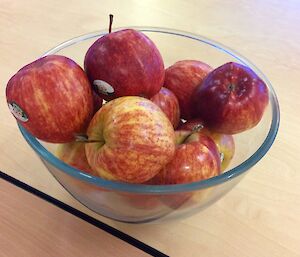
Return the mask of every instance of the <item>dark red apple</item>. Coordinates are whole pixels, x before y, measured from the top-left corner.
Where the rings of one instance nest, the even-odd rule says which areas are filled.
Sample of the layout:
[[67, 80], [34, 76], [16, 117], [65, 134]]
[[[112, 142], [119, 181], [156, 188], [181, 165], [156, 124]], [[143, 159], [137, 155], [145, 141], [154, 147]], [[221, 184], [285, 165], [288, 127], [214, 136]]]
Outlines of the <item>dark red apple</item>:
[[177, 98], [174, 93], [169, 90], [169, 89], [162, 87], [160, 91], [150, 99], [153, 102], [160, 107], [163, 112], [164, 112], [171, 122], [174, 128], [177, 128], [178, 125], [180, 120], [180, 111], [179, 104]]
[[239, 133], [254, 127], [258, 124], [262, 117], [269, 100], [267, 87], [263, 80], [258, 77], [251, 69], [238, 63], [231, 62], [223, 65], [210, 72], [201, 85], [197, 87], [193, 95], [194, 116], [197, 117], [202, 118], [208, 127], [215, 132], [226, 134], [232, 134]]
[[194, 119], [188, 121], [178, 128], [181, 134], [188, 133], [188, 131], [193, 131], [200, 128], [199, 133], [208, 136], [212, 139], [213, 139], [217, 147], [220, 154], [221, 162], [221, 171], [225, 171], [226, 169], [229, 165], [234, 155], [235, 150], [235, 146], [234, 139], [232, 135], [224, 134], [213, 132], [204, 126], [203, 120], [199, 119]]
[[50, 55], [41, 58], [27, 65], [18, 71], [9, 81], [6, 88], [6, 96], [8, 105], [12, 113], [20, 124], [30, 132], [34, 136], [42, 140], [55, 143], [63, 143], [73, 141], [75, 134], [85, 131], [92, 117], [93, 111], [93, 100], [91, 87], [85, 72], [72, 60], [66, 57], [57, 55]]
[[167, 184], [174, 184], [189, 183], [206, 179], [216, 176], [220, 174], [220, 160], [218, 151], [216, 146], [213, 140], [206, 136], [197, 132], [193, 132], [181, 145], [177, 145], [174, 157], [157, 175], [147, 182], [147, 184], [158, 184], [162, 185]]
[[192, 118], [192, 111], [193, 105], [191, 105], [191, 98], [196, 87], [201, 84], [203, 80], [206, 76], [212, 69], [209, 65], [200, 61], [192, 60], [182, 60], [184, 61], [179, 61], [174, 64], [165, 70], [165, 76], [164, 87], [169, 89], [177, 96], [180, 106], [181, 118], [189, 120], [188, 119]]
[[103, 103], [103, 99], [93, 90], [93, 112], [95, 113], [101, 108]]
[[178, 130], [183, 130], [192, 131], [198, 128], [200, 128], [201, 129], [205, 127], [205, 125], [202, 119], [198, 118], [196, 119], [192, 119], [185, 122], [181, 124], [178, 128]]
[[144, 34], [138, 31], [131, 29], [126, 29], [110, 33], [98, 39], [88, 50], [85, 57], [84, 64], [85, 70], [91, 83], [103, 99], [108, 100], [123, 96], [141, 96], [150, 98], [159, 92], [163, 84], [164, 78], [164, 67], [163, 60], [158, 49], [152, 41]]

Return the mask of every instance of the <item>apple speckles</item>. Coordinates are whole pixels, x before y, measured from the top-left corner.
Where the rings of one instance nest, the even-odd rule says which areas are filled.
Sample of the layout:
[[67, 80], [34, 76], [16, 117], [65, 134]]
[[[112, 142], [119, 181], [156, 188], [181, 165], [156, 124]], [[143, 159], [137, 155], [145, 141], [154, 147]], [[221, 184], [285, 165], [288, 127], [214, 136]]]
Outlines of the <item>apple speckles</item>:
[[217, 79], [213, 81], [213, 84], [220, 85], [221, 84], [221, 80], [219, 79]]
[[231, 78], [232, 76], [232, 72], [225, 72], [225, 77], [227, 78]]

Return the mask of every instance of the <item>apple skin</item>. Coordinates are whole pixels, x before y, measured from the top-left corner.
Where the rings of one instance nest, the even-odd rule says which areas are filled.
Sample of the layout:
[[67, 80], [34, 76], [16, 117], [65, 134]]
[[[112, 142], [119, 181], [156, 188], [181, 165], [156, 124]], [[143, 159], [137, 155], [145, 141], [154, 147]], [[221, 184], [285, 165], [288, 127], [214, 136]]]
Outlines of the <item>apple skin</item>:
[[94, 114], [102, 107], [103, 103], [103, 99], [93, 90], [93, 112]]
[[150, 98], [159, 92], [163, 84], [164, 78], [164, 63], [159, 51], [153, 42], [144, 34], [138, 31], [131, 29], [126, 29], [110, 33], [98, 39], [88, 50], [85, 57], [84, 64], [85, 69], [91, 84], [96, 85], [95, 80], [99, 80], [104, 81], [110, 85], [109, 90], [102, 90], [98, 92], [103, 99], [108, 100], [123, 96], [141, 96]]
[[221, 66], [210, 72], [203, 82], [202, 85], [197, 87], [193, 95], [192, 101], [192, 105], [194, 108], [194, 118], [202, 118], [207, 126], [212, 130], [219, 133], [228, 134], [236, 134], [252, 128], [258, 124], [262, 117], [265, 109], [268, 103], [269, 98], [268, 89], [265, 83], [249, 68], [240, 64], [232, 62], [230, 62]]
[[168, 163], [157, 175], [147, 182], [147, 184], [161, 185], [170, 184], [176, 184], [189, 183], [206, 179], [216, 176], [220, 174], [220, 160], [218, 151], [216, 146], [213, 140], [206, 136], [197, 132], [193, 132], [182, 144], [176, 146], [175, 154], [171, 162]]
[[177, 96], [180, 106], [181, 118], [187, 120], [192, 118], [193, 116], [191, 101], [192, 96], [196, 87], [201, 84], [203, 80], [207, 75], [207, 74], [214, 69], [207, 64], [200, 61], [192, 60], [183, 60], [177, 62], [165, 70], [165, 76], [164, 87], [169, 89]]
[[[58, 144], [55, 154], [57, 158], [58, 158], [67, 164], [73, 167], [78, 169], [83, 172], [93, 176], [97, 176], [97, 172], [93, 171], [88, 162], [86, 157], [85, 148], [85, 143], [75, 141], [70, 143]], [[60, 174], [62, 180], [77, 192], [90, 195], [95, 194], [101, 194], [104, 192], [109, 192], [109, 190], [100, 187], [90, 183], [80, 180], [65, 173]]]
[[[79, 65], [69, 58], [57, 55], [50, 55], [41, 58], [25, 66], [16, 73], [9, 81], [6, 88], [6, 96], [9, 107], [18, 122], [34, 136], [44, 141], [55, 143], [65, 143], [74, 140], [74, 134], [81, 133], [86, 129], [93, 113], [93, 105], [92, 90], [90, 84], [86, 75]], [[16, 108], [18, 113], [16, 115]]]
[[105, 104], [94, 116], [88, 128], [87, 133], [89, 140], [94, 140], [100, 142], [89, 143], [85, 145], [87, 159], [93, 170], [97, 171], [98, 175], [109, 180], [117, 180], [132, 183], [142, 183], [148, 180], [157, 174], [173, 157], [175, 150], [175, 138], [173, 126], [161, 109], [151, 101], [142, 97], [128, 96], [115, 99]]
[[206, 127], [204, 121], [202, 119], [198, 118], [194, 119], [187, 120], [186, 122], [180, 124], [180, 127], [179, 125], [178, 130], [183, 130], [192, 131], [197, 128]]
[[87, 173], [92, 175], [96, 175], [96, 172], [94, 172], [88, 163], [86, 156], [85, 149], [85, 143], [79, 142], [70, 142], [72, 143], [59, 144], [56, 150], [55, 154], [58, 158], [66, 163], [71, 166]]
[[178, 126], [180, 119], [180, 111], [179, 104], [177, 98], [174, 93], [169, 90], [169, 89], [162, 87], [160, 91], [150, 99], [153, 102], [161, 108], [161, 109], [166, 115], [169, 119], [173, 125], [174, 129]]
[[181, 134], [184, 134], [184, 131], [186, 132], [185, 134], [187, 134], [189, 130], [190, 131], [194, 130], [195, 128], [199, 128], [199, 126], [203, 126], [203, 128], [198, 133], [203, 134], [210, 137], [215, 143], [217, 147], [221, 157], [221, 172], [225, 171], [226, 169], [229, 165], [234, 155], [235, 151], [235, 146], [234, 139], [232, 135], [224, 134], [213, 132], [207, 128], [205, 126], [202, 120], [200, 119], [194, 119], [188, 121], [182, 125], [178, 128]]

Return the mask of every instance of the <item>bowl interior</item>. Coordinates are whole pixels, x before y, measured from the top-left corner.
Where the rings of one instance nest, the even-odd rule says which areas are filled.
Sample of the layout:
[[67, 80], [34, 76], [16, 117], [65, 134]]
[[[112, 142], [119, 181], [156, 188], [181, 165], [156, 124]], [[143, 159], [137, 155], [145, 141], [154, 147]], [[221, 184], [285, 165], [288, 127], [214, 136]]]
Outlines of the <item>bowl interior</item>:
[[[210, 65], [215, 68], [227, 62], [232, 61], [241, 63], [251, 68], [260, 77], [264, 80], [268, 87], [270, 92], [270, 99], [269, 104], [260, 123], [256, 127], [252, 129], [234, 136], [236, 151], [235, 155], [228, 169], [222, 174], [216, 177], [206, 180], [188, 184], [164, 186], [155, 186], [135, 185], [103, 180], [103, 179], [86, 174], [76, 169], [71, 167], [57, 159], [54, 155], [57, 145], [39, 141], [32, 136], [20, 125], [20, 129], [26, 140], [41, 157], [59, 169], [77, 178], [110, 189], [116, 189], [129, 192], [152, 193], [159, 193], [182, 192], [201, 189], [222, 183], [245, 172], [263, 157], [271, 146], [276, 136], [279, 124], [279, 107], [275, 93], [270, 83], [261, 71], [247, 59], [234, 51], [218, 43], [200, 36], [189, 33], [167, 29], [146, 27], [142, 28], [136, 28], [152, 39], [160, 51], [165, 63], [165, 68], [180, 60], [200, 60]], [[82, 67], [86, 51], [97, 38], [107, 33], [106, 31], [100, 31], [75, 38], [61, 44], [45, 53], [45, 55], [54, 54], [64, 55], [74, 60]]]

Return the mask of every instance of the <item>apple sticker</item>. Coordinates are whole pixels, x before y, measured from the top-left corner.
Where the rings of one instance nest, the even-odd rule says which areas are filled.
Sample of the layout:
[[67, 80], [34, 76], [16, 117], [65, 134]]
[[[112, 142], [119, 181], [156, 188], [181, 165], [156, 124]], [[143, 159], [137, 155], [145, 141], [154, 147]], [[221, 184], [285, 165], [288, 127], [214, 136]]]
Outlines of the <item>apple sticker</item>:
[[27, 122], [28, 121], [28, 117], [26, 113], [14, 102], [10, 102], [12, 103], [8, 103], [8, 106], [11, 112], [14, 116], [14, 117], [23, 122]]
[[114, 88], [108, 83], [102, 80], [95, 80], [94, 79], [93, 84], [97, 89], [99, 93], [106, 95], [112, 95], [114, 92]]
[[221, 164], [224, 160], [224, 156], [225, 158], [224, 153], [220, 152], [220, 156]]

